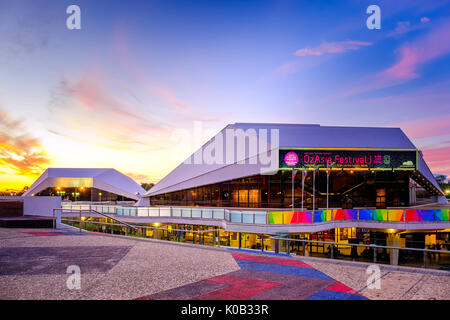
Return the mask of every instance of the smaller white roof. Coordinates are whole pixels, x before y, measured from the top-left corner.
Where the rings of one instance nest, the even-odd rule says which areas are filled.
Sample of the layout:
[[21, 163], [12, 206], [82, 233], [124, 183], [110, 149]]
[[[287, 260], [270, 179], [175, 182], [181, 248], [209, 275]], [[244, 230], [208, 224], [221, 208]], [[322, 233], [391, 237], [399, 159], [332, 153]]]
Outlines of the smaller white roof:
[[50, 187], [82, 187], [92, 187], [116, 194], [121, 195], [123, 194], [125, 197], [137, 200], [146, 192], [139, 184], [129, 177], [112, 168], [47, 168], [44, 172], [31, 186], [23, 195], [24, 196], [35, 194]]

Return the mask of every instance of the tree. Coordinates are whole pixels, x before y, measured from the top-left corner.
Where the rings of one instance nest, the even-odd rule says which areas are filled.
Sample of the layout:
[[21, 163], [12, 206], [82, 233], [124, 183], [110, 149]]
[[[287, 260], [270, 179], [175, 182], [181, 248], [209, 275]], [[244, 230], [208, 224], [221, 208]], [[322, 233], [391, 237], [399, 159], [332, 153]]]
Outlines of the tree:
[[141, 183], [141, 187], [147, 191], [151, 189], [154, 185], [154, 183]]

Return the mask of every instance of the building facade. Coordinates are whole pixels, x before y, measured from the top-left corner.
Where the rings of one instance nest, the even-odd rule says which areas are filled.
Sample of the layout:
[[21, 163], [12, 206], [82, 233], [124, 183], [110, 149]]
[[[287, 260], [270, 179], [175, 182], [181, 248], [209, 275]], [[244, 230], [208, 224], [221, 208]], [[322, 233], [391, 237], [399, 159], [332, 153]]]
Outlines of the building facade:
[[104, 168], [106, 169], [82, 168], [48, 168], [31, 186], [22, 196], [60, 196], [63, 200], [96, 202], [115, 201], [137, 201], [146, 192], [142, 187], [129, 177], [114, 169]]
[[[441, 201], [446, 202], [444, 194], [424, 161], [421, 153], [399, 128], [327, 127], [316, 125], [241, 124], [237, 123], [226, 127], [189, 158], [158, 183], [146, 194], [152, 205], [207, 206], [220, 207], [263, 208], [341, 208], [370, 207], [380, 208], [395, 207], [407, 207], [416, 203], [416, 190], [421, 190], [421, 196], [432, 197], [436, 202]], [[265, 151], [276, 164], [267, 171], [259, 160]], [[211, 163], [210, 159], [204, 159], [213, 148], [213, 155], [222, 154], [224, 160]], [[261, 151], [261, 145], [270, 146]], [[253, 149], [252, 144], [258, 147]]]

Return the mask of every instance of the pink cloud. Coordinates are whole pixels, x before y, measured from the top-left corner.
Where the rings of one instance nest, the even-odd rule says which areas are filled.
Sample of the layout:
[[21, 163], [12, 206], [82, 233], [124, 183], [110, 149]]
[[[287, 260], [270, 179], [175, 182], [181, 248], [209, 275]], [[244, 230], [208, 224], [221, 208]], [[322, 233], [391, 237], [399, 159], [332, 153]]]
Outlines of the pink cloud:
[[412, 23], [409, 21], [401, 21], [397, 22], [397, 26], [396, 26], [395, 30], [388, 34], [387, 37], [394, 37], [402, 35], [412, 31], [419, 30], [424, 28], [428, 25], [425, 23], [430, 21], [430, 19], [426, 17], [422, 17], [420, 20], [420, 23]]
[[420, 76], [415, 72], [416, 65], [420, 60], [417, 50], [408, 46], [405, 46], [399, 49], [401, 58], [397, 63], [383, 72], [383, 75], [389, 78], [393, 78], [408, 79], [406, 80], [413, 79]]
[[294, 54], [296, 56], [307, 56], [309, 55], [318, 56], [322, 55], [326, 53], [342, 53], [351, 50], [356, 50], [362, 47], [369, 46], [373, 44], [370, 42], [356, 41], [350, 40], [348, 41], [324, 42], [318, 46], [311, 48], [305, 48], [297, 50]]
[[422, 64], [446, 54], [450, 52], [450, 41], [444, 41], [450, 38], [450, 21], [447, 21], [441, 25], [412, 43], [405, 43], [398, 51], [399, 58], [394, 65], [382, 72], [382, 75], [388, 78], [399, 79], [405, 79], [407, 80], [416, 78], [420, 75], [417, 72], [418, 66]]
[[414, 139], [420, 139], [427, 138], [440, 137], [450, 135], [450, 114], [442, 115], [403, 122], [394, 124], [392, 126], [401, 128], [409, 138]]
[[434, 147], [422, 150], [424, 159], [427, 163], [433, 173], [438, 173], [450, 176], [450, 160], [449, 156], [450, 152], [450, 145], [445, 147]]
[[423, 152], [423, 156], [433, 173], [438, 173], [450, 175], [450, 141], [446, 140], [439, 142], [438, 141], [444, 138], [450, 136], [450, 114], [441, 115], [393, 124], [392, 127], [400, 127], [410, 139], [432, 139], [422, 141], [437, 141], [433, 145], [420, 146], [416, 144]]
[[450, 53], [450, 42], [443, 39], [450, 39], [450, 20], [442, 23], [424, 35], [417, 38], [412, 42], [404, 43], [401, 47], [397, 49], [397, 53], [398, 57], [396, 62], [388, 68], [377, 73], [368, 75], [363, 79], [359, 79], [357, 83], [352, 85], [351, 89], [338, 94], [338, 95], [331, 98], [343, 98], [359, 94], [370, 91], [374, 91], [402, 84], [408, 81], [420, 77], [420, 67], [424, 64], [444, 55]]
[[152, 91], [157, 94], [170, 104], [176, 107], [177, 109], [182, 110], [186, 110], [190, 109], [190, 106], [176, 97], [168, 88], [158, 86], [153, 88], [152, 87]]

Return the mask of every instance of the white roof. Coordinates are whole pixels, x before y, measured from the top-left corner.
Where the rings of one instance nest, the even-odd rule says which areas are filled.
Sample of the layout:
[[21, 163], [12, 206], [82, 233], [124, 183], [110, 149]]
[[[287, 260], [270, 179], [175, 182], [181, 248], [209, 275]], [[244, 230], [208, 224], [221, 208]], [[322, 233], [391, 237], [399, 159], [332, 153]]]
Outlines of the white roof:
[[[225, 130], [230, 129], [241, 129], [245, 131], [249, 129], [259, 130], [264, 129], [279, 129], [279, 148], [351, 148], [374, 149], [408, 149], [413, 150], [417, 149], [400, 128], [358, 127], [321, 126], [317, 124], [289, 124], [235, 123], [227, 126], [192, 155], [189, 159], [195, 159], [195, 155], [203, 152], [214, 140], [218, 136], [226, 137]], [[237, 162], [229, 164], [187, 164], [183, 162], [147, 192], [146, 196], [154, 195], [206, 185], [243, 177], [260, 174], [262, 168], [259, 164], [241, 164]], [[419, 153], [418, 171], [430, 181], [432, 185], [442, 192], [428, 167]], [[259, 155], [252, 155], [247, 160]], [[226, 138], [224, 138], [224, 145], [226, 145]]]
[[125, 197], [137, 200], [145, 193], [145, 190], [137, 183], [129, 177], [112, 168], [48, 168], [31, 186], [23, 195], [24, 196], [35, 194], [50, 187], [83, 187], [92, 187], [116, 194], [121, 195], [123, 194]]

